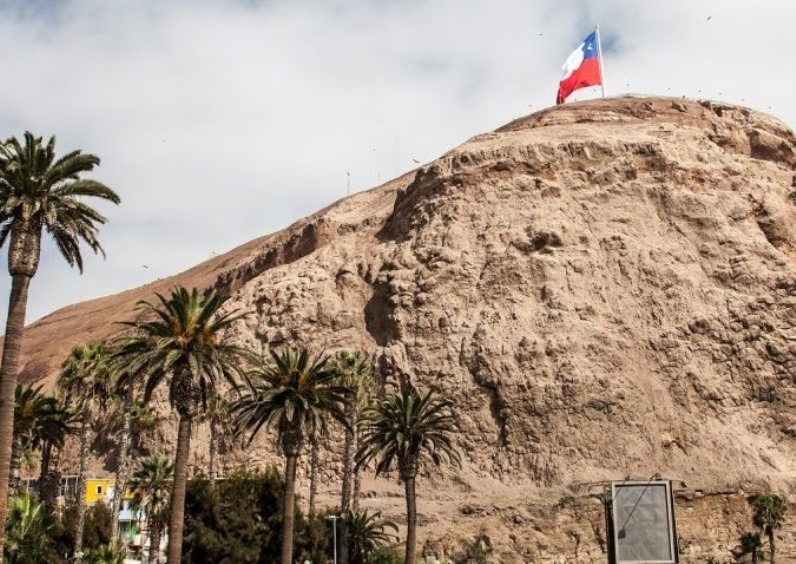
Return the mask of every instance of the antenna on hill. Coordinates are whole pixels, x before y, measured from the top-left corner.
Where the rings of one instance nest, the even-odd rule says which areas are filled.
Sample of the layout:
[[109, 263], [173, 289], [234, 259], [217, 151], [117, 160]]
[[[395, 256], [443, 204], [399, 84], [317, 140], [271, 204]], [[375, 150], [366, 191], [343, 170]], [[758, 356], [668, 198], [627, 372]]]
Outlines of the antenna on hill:
[[350, 172], [346, 172], [347, 178], [347, 195], [350, 195], [351, 191], [351, 187]]

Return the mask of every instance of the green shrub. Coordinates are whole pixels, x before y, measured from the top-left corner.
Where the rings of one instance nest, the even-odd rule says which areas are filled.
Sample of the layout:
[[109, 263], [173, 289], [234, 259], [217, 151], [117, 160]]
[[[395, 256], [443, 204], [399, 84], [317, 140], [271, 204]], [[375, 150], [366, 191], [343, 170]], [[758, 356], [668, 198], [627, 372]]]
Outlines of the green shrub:
[[404, 560], [403, 552], [394, 547], [380, 547], [372, 552], [368, 560], [368, 564], [403, 564]]
[[51, 525], [46, 521], [43, 506], [34, 496], [27, 494], [11, 499], [6, 527], [5, 559], [9, 564], [38, 564], [44, 562], [56, 562], [57, 558], [52, 541], [49, 536]]
[[[260, 471], [238, 470], [225, 479], [216, 481], [215, 489], [211, 487], [209, 481], [201, 477], [190, 480], [186, 493], [183, 556], [182, 563], [231, 562], [270, 563], [279, 561], [281, 542], [283, 479], [275, 467]], [[295, 553], [301, 561], [308, 558], [314, 562], [323, 562], [329, 551], [331, 533], [320, 515], [310, 523], [297, 509], [296, 518]]]

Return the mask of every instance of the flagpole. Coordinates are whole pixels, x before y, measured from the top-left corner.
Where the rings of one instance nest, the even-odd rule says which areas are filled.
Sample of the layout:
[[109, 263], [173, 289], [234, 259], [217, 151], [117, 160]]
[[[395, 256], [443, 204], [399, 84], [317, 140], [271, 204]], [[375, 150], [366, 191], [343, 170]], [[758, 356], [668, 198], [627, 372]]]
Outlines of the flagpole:
[[602, 97], [605, 98], [605, 83], [603, 71], [603, 60], [601, 48], [600, 34], [599, 29], [599, 25], [596, 25], [595, 27], [597, 47], [599, 64], [600, 74], [600, 78], [602, 93]]

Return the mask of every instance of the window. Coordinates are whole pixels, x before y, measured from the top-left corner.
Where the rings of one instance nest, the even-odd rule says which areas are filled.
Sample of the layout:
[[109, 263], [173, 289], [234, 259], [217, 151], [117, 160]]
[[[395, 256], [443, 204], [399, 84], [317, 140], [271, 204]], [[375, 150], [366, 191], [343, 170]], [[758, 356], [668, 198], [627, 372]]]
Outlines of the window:
[[98, 485], [96, 489], [97, 491], [95, 492], [99, 495], [103, 494], [102, 493], [102, 489], [103, 489], [101, 485]]

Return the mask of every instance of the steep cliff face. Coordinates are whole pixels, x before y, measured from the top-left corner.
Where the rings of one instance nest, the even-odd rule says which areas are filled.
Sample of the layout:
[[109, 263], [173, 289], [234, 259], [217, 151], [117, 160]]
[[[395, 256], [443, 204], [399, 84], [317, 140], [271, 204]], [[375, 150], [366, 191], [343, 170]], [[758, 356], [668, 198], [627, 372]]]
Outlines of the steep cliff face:
[[[796, 471], [796, 138], [780, 121], [741, 107], [658, 98], [619, 98], [572, 104], [534, 114], [467, 142], [416, 172], [379, 188], [345, 199], [277, 234], [260, 239], [176, 277], [131, 292], [67, 308], [31, 326], [27, 348], [30, 374], [50, 371], [72, 343], [53, 349], [51, 334], [108, 335], [107, 316], [128, 317], [135, 300], [175, 284], [215, 285], [233, 294], [231, 306], [257, 312], [235, 329], [236, 339], [258, 351], [290, 343], [319, 348], [358, 347], [374, 353], [384, 381], [440, 390], [455, 402], [460, 430], [456, 441], [463, 454], [463, 468], [425, 481], [420, 487], [423, 533], [429, 540], [488, 528], [501, 548], [504, 561], [602, 558], [600, 518], [572, 518], [572, 527], [549, 525], [581, 502], [560, 509], [561, 496], [582, 496], [586, 482], [659, 475], [685, 481], [691, 491], [774, 489], [793, 496]], [[368, 504], [401, 515], [399, 490], [383, 481], [367, 481]], [[695, 519], [682, 533], [695, 539], [694, 557], [728, 554], [729, 546], [703, 546], [708, 519]], [[327, 454], [326, 478], [329, 497], [335, 489], [335, 455]], [[249, 456], [255, 460], [269, 458], [273, 447], [264, 439]], [[793, 549], [794, 539], [786, 536], [783, 550]]]

